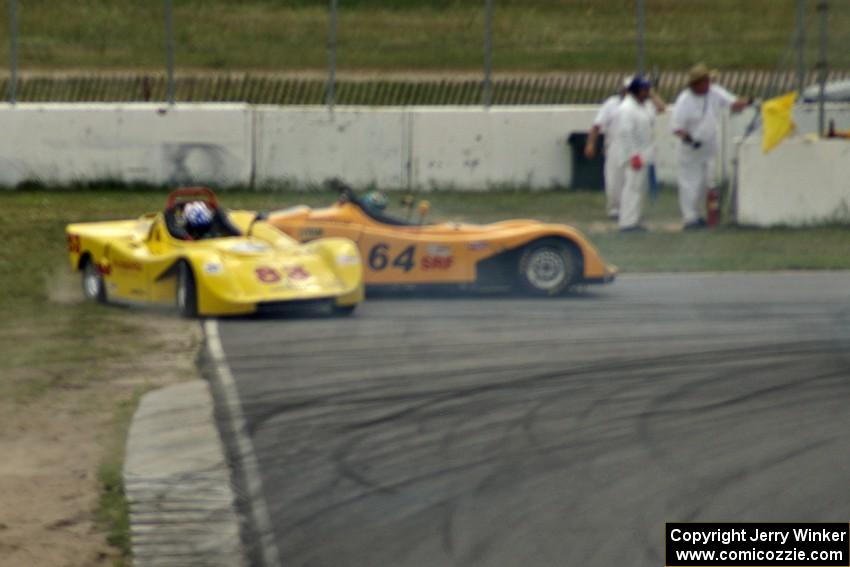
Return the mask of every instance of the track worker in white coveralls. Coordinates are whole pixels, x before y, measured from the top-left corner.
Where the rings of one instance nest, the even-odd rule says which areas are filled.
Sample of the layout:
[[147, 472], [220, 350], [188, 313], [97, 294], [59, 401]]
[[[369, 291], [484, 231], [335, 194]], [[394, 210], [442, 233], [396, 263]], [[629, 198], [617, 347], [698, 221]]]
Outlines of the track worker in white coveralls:
[[707, 191], [714, 186], [713, 165], [719, 146], [720, 120], [724, 111], [728, 108], [733, 112], [739, 112], [752, 103], [752, 99], [738, 98], [721, 87], [712, 83], [713, 72], [700, 62], [689, 71], [688, 86], [677, 98], [672, 115], [671, 127], [674, 135], [680, 139], [678, 154], [678, 172], [677, 176], [680, 208], [685, 230], [705, 228], [707, 224], [704, 213]]
[[604, 180], [606, 199], [606, 210], [609, 218], [618, 219], [621, 193], [624, 182], [624, 170], [618, 146], [614, 143], [616, 136], [616, 117], [617, 111], [625, 96], [632, 77], [630, 76], [624, 79], [621, 92], [609, 97], [604, 101], [595, 118], [583, 153], [587, 159], [595, 158], [597, 141], [600, 134], [604, 134]]
[[[606, 210], [609, 218], [618, 219], [622, 191], [625, 181], [625, 168], [623, 164], [622, 154], [616, 140], [617, 112], [626, 94], [633, 77], [628, 75], [623, 81], [621, 92], [606, 99], [595, 117], [584, 151], [585, 158], [591, 159], [595, 158], [597, 141], [600, 134], [604, 134], [604, 178], [606, 198]], [[666, 103], [651, 90], [649, 99], [645, 104], [653, 114], [661, 114], [666, 110]]]
[[646, 230], [641, 224], [643, 202], [648, 189], [648, 171], [655, 158], [654, 137], [654, 112], [650, 105], [644, 104], [650, 97], [651, 82], [640, 76], [635, 76], [629, 85], [628, 91], [617, 112], [616, 142], [619, 146], [621, 153], [620, 162], [625, 170], [625, 178], [621, 199], [618, 224], [621, 232], [633, 232]]

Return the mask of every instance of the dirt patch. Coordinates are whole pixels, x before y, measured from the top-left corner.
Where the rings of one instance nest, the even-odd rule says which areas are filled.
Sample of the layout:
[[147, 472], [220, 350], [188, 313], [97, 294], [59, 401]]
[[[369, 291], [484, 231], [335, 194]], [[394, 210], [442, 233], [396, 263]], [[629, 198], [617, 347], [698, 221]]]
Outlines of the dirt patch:
[[70, 407], [78, 404], [68, 395], [46, 407], [2, 408], [0, 423], [3, 433], [0, 443], [5, 459], [0, 468], [0, 491], [4, 496], [0, 516], [0, 565], [9, 566], [107, 565], [115, 554], [95, 527], [93, 511], [96, 507], [99, 489], [95, 473], [103, 450], [97, 438], [97, 432], [105, 424], [94, 415], [78, 416]]
[[45, 275], [44, 286], [50, 302], [60, 304], [72, 304], [84, 302], [84, 298], [80, 290], [80, 283], [78, 275], [72, 272], [64, 265], [53, 270], [49, 275]]
[[[96, 513], [101, 489], [97, 469], [110, 458], [123, 453], [124, 423], [119, 415], [141, 392], [198, 376], [193, 363], [202, 338], [198, 322], [185, 321], [172, 314], [79, 304], [81, 300], [77, 278], [64, 277], [53, 279], [47, 287], [52, 301], [43, 307], [56, 316], [36, 316], [27, 324], [7, 325], [2, 334], [3, 346], [17, 362], [1, 369], [4, 392], [10, 393], [0, 401], [0, 493], [0, 567], [38, 567], [114, 565], [121, 552], [108, 544], [104, 527], [97, 522]], [[35, 384], [40, 374], [62, 377]], [[42, 358], [30, 356], [40, 347], [46, 354]], [[97, 331], [91, 331], [91, 321], [97, 321]]]

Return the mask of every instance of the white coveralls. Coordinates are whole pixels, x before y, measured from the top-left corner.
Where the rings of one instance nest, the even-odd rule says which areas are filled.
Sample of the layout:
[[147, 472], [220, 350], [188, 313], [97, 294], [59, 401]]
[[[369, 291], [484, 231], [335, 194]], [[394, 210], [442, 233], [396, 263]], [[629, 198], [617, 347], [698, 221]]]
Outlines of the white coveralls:
[[[648, 186], [648, 167], [654, 160], [655, 151], [654, 144], [654, 109], [651, 104], [641, 104], [631, 95], [627, 95], [621, 103], [618, 112], [616, 137], [620, 153], [620, 164], [623, 169], [625, 181], [622, 192], [618, 224], [621, 229], [635, 227], [640, 224], [644, 197]], [[636, 155], [641, 158], [642, 166], [639, 170], [632, 169], [631, 158]]]
[[604, 178], [606, 198], [606, 209], [609, 215], [616, 216], [619, 211], [621, 194], [624, 181], [624, 173], [619, 146], [616, 142], [616, 135], [617, 111], [623, 99], [620, 95], [614, 95], [605, 100], [598, 113], [593, 123], [604, 135], [604, 153], [605, 157], [604, 168]]
[[696, 148], [684, 143], [679, 143], [678, 158], [678, 184], [680, 208], [684, 224], [696, 223], [703, 218], [707, 191], [713, 184], [713, 161], [718, 151], [720, 123], [721, 115], [737, 98], [719, 85], [711, 85], [709, 91], [704, 95], [697, 95], [689, 88], [683, 91], [677, 98], [672, 116], [671, 127], [673, 132], [680, 130], [687, 132], [693, 140], [700, 142], [701, 146]]

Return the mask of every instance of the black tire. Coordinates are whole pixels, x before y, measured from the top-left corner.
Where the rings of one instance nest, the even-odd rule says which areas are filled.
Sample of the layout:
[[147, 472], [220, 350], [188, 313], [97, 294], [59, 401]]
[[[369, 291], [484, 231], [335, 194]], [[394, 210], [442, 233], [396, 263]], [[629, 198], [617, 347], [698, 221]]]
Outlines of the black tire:
[[579, 254], [571, 244], [558, 239], [542, 239], [529, 244], [521, 251], [517, 264], [517, 276], [521, 289], [530, 295], [545, 297], [561, 295], [579, 280], [581, 273], [581, 263]]
[[196, 282], [192, 270], [188, 263], [184, 262], [180, 262], [177, 267], [176, 294], [176, 305], [182, 317], [191, 318], [197, 317], [198, 312]]
[[107, 300], [105, 284], [103, 277], [98, 268], [97, 264], [90, 258], [86, 259], [82, 269], [82, 290], [84, 295], [87, 300], [95, 301], [99, 303], [105, 303]]
[[333, 304], [331, 308], [331, 312], [333, 316], [338, 317], [344, 317], [351, 316], [355, 311], [358, 305], [358, 304], [343, 306]]

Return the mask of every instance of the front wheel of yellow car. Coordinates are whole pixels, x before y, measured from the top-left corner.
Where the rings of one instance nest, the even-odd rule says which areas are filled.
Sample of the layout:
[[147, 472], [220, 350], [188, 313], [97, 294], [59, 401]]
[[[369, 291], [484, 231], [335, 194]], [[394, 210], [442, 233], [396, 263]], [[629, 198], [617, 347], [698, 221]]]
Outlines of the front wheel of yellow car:
[[580, 273], [580, 262], [577, 253], [571, 245], [556, 239], [544, 239], [532, 243], [525, 248], [520, 255], [518, 265], [518, 279], [523, 290], [532, 295], [539, 296], [552, 296], [561, 294], [578, 280]]
[[86, 299], [102, 303], [106, 302], [106, 291], [103, 277], [96, 263], [92, 260], [88, 259], [85, 264], [82, 271], [82, 289]]
[[176, 305], [181, 315], [188, 318], [197, 317], [197, 294], [194, 276], [188, 263], [184, 262], [180, 262], [177, 267], [176, 298]]

